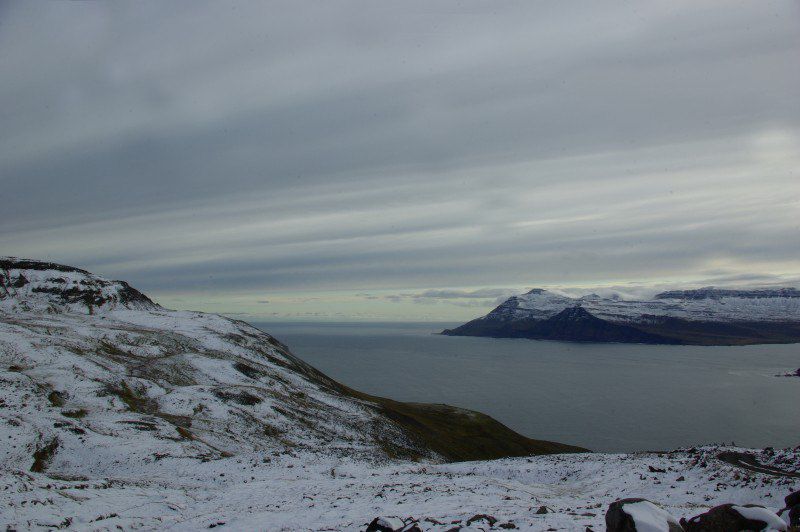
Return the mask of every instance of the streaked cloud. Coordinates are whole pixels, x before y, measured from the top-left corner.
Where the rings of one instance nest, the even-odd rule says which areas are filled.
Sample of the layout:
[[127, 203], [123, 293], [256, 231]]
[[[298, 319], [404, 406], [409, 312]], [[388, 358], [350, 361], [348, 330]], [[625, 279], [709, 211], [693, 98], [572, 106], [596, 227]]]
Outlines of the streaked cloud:
[[3, 202], [1, 253], [66, 262], [129, 281], [163, 301], [180, 306], [264, 316], [334, 316], [356, 319], [461, 319], [524, 287], [651, 286], [716, 279], [721, 283], [786, 281], [800, 276], [800, 67], [800, 9], [795, 2], [676, 2], [632, 6], [578, 1], [561, 3], [377, 3], [139, 2], [134, 4], [10, 3], [0, 6], [0, 117], [0, 180]]

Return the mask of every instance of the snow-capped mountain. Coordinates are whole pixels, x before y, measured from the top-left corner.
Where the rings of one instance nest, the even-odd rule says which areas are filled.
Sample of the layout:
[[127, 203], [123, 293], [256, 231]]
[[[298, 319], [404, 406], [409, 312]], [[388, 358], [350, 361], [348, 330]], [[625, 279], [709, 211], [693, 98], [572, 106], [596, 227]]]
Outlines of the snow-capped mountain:
[[708, 288], [662, 292], [650, 300], [631, 301], [615, 297], [602, 297], [595, 294], [574, 298], [536, 288], [524, 294], [511, 297], [487, 315], [444, 333], [450, 335], [539, 338], [560, 340], [692, 344], [800, 343], [800, 291], [794, 288], [739, 290]]

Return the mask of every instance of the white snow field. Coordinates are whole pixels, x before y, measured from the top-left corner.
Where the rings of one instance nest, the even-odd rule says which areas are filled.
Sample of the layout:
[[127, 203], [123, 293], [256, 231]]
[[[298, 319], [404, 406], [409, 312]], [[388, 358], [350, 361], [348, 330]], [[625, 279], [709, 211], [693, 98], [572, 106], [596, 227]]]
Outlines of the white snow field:
[[658, 294], [651, 300], [627, 300], [615, 297], [603, 297], [593, 294], [577, 298], [569, 297], [542, 289], [534, 289], [526, 293], [508, 299], [487, 317], [510, 320], [528, 319], [547, 319], [570, 307], [580, 306], [599, 318], [619, 323], [640, 323], [663, 317], [681, 318], [692, 321], [756, 321], [771, 322], [800, 321], [800, 291], [793, 288], [743, 290], [725, 290], [708, 287], [703, 289], [665, 292]]
[[[165, 310], [126, 284], [102, 279], [74, 268], [16, 259], [0, 259], [0, 523], [10, 530], [67, 528], [71, 530], [194, 530], [212, 528], [235, 530], [362, 530], [377, 516], [418, 519], [423, 530], [446, 530], [466, 523], [476, 514], [489, 514], [497, 521], [474, 519], [470, 529], [602, 530], [607, 506], [619, 498], [645, 497], [676, 517], [689, 517], [719, 503], [760, 504], [779, 510], [785, 495], [800, 488], [799, 479], [752, 472], [716, 459], [719, 448], [712, 447], [657, 454], [567, 454], [445, 464], [441, 456], [420, 446], [371, 402], [343, 392], [340, 386], [292, 355], [278, 340], [244, 323], [215, 315]], [[759, 460], [791, 472], [800, 470], [800, 449], [758, 452]]]
[[[69, 478], [27, 472], [25, 467], [4, 466], [0, 521], [17, 529], [46, 528], [68, 523], [72, 529], [89, 530], [138, 529], [195, 530], [213, 527], [230, 530], [363, 530], [375, 516], [414, 517], [424, 530], [447, 530], [477, 514], [489, 514], [498, 520], [492, 530], [511, 524], [522, 530], [604, 530], [604, 514], [609, 504], [618, 498], [643, 497], [655, 502], [674, 517], [690, 517], [720, 503], [761, 504], [776, 511], [783, 506], [783, 496], [800, 487], [799, 479], [779, 478], [739, 470], [713, 458], [719, 449], [709, 447], [693, 452], [618, 455], [600, 454], [557, 455], [452, 464], [375, 462], [348, 458], [334, 459], [321, 453], [293, 453], [276, 456], [266, 453], [252, 453], [205, 462], [200, 459], [167, 457], [158, 461], [159, 467]], [[472, 525], [472, 530], [490, 529], [483, 520]], [[649, 466], [664, 469], [665, 473], [649, 473]], [[549, 510], [545, 515], [535, 513], [543, 505]]]

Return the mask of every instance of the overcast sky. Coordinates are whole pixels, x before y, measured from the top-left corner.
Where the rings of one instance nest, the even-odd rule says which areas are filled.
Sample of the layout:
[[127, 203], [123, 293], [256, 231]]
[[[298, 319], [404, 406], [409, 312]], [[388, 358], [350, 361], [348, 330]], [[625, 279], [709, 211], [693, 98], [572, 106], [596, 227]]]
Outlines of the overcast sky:
[[432, 319], [457, 321], [482, 314], [508, 293], [535, 286], [668, 286], [673, 284], [794, 283], [800, 274], [800, 4], [795, 1], [669, 1], [659, 2], [262, 2], [0, 3], [0, 254], [55, 260], [130, 282], [168, 306], [225, 312], [257, 319]]

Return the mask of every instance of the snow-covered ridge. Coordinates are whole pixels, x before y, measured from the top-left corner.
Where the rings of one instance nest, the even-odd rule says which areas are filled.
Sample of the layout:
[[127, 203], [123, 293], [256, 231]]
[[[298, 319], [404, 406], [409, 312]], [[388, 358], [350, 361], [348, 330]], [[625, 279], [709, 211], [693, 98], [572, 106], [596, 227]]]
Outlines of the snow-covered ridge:
[[706, 288], [687, 290], [676, 290], [659, 293], [653, 297], [656, 299], [706, 299], [737, 298], [749, 299], [768, 298], [800, 298], [800, 291], [792, 287], [772, 289], [752, 289], [746, 290], [724, 289], [720, 289], [712, 287], [704, 287]]
[[[577, 451], [575, 447], [527, 439], [482, 414], [453, 407], [393, 402], [359, 393], [336, 382], [299, 359], [274, 337], [240, 321], [212, 314], [164, 309], [122, 281], [109, 281], [76, 268], [37, 261], [1, 258], [0, 344], [0, 440], [9, 445], [0, 448], [0, 469], [20, 467], [64, 476], [122, 474], [139, 476], [162, 470], [166, 456], [177, 461], [220, 458], [243, 453], [287, 454], [304, 451], [380, 461], [399, 457], [439, 460], [532, 453]], [[447, 431], [468, 435], [470, 430], [491, 432], [477, 446], [467, 437], [446, 439]], [[423, 432], [418, 425], [438, 418], [437, 426]], [[445, 436], [433, 441], [438, 428]]]
[[570, 307], [580, 306], [599, 318], [614, 322], [631, 323], [641, 323], [668, 317], [696, 321], [741, 321], [800, 322], [800, 291], [794, 288], [751, 290], [730, 290], [710, 287], [694, 290], [682, 290], [659, 293], [651, 300], [634, 301], [611, 297], [603, 297], [593, 294], [577, 298], [569, 297], [541, 289], [535, 289], [521, 295], [511, 297], [488, 315], [487, 319], [498, 320], [547, 319]]
[[146, 296], [123, 281], [108, 280], [77, 268], [53, 263], [12, 257], [0, 257], [0, 309], [8, 311], [44, 311], [52, 313], [73, 312], [88, 314], [118, 309], [137, 310], [154, 310], [160, 308]]
[[[322, 448], [329, 454], [385, 459], [387, 444], [399, 455], [416, 454], [433, 458], [434, 454], [410, 441], [401, 428], [388, 421], [374, 404], [348, 395], [333, 381], [292, 355], [278, 340], [248, 324], [217, 315], [163, 309], [124, 283], [104, 280], [83, 271], [39, 263], [22, 269], [19, 262], [3, 271], [7, 293], [0, 307], [0, 385], [4, 395], [0, 405], [0, 468], [35, 468], [37, 453], [42, 453], [42, 469], [61, 475], [143, 475], [162, 469], [161, 460], [213, 459], [245, 452], [281, 453]], [[79, 299], [62, 302], [62, 294], [48, 289], [64, 286], [74, 287]], [[99, 295], [88, 311], [79, 294]]]

